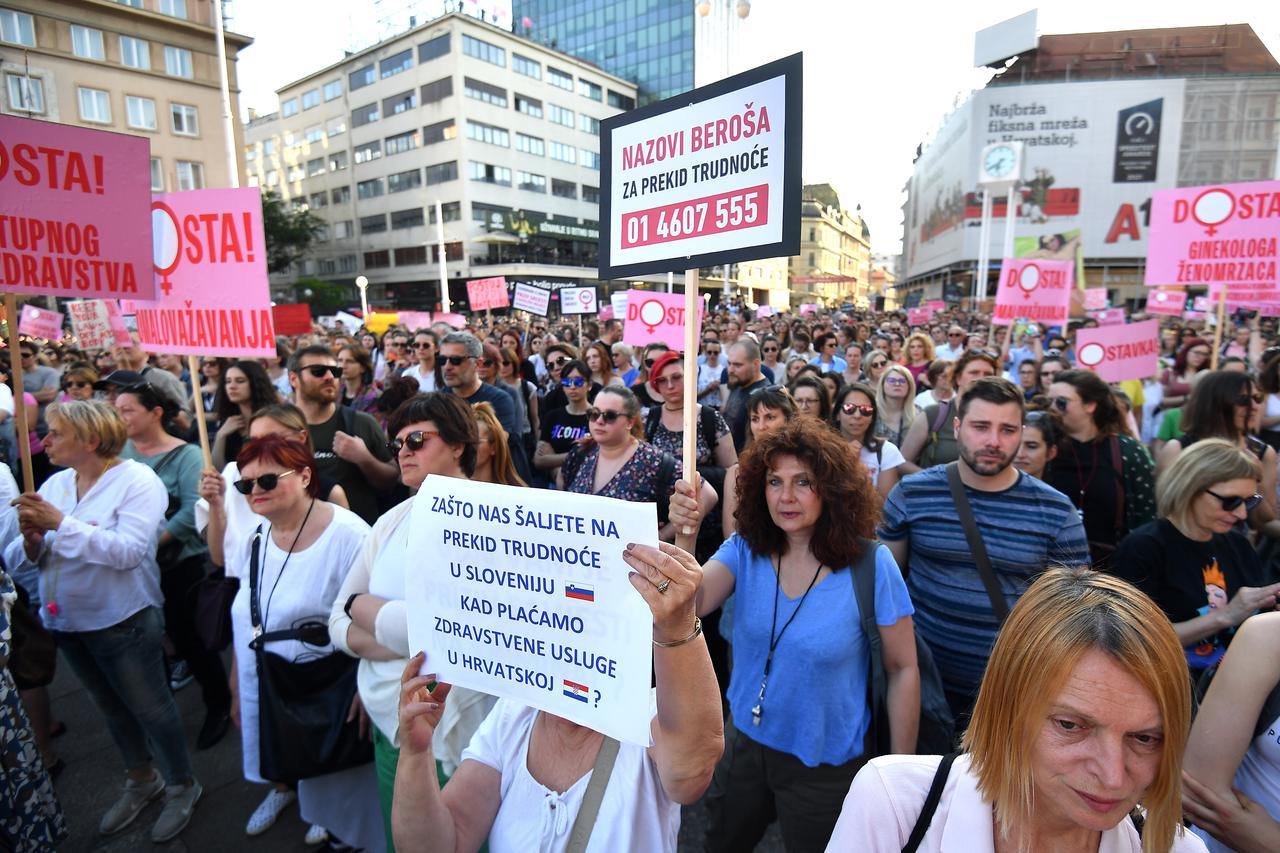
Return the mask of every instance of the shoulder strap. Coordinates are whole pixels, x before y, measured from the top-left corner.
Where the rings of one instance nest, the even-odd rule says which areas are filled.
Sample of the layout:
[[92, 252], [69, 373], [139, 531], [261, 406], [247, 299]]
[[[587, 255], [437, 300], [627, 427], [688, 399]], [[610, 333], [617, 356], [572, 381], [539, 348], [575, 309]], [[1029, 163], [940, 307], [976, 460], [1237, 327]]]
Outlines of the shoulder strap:
[[566, 853], [584, 853], [592, 833], [619, 749], [619, 742], [615, 739], [605, 736], [601, 744], [586, 791], [565, 848]]
[[248, 569], [250, 589], [249, 601], [250, 607], [251, 623], [255, 637], [262, 634], [262, 622], [259, 609], [259, 594], [258, 583], [260, 548], [263, 531], [260, 523], [253, 534], [250, 563]]
[[716, 429], [715, 410], [710, 406], [700, 403], [699, 420], [701, 432], [711, 452], [711, 457], [714, 461], [717, 441]]
[[352, 407], [340, 404], [338, 407], [340, 414], [343, 427], [343, 432], [353, 436], [355, 435], [355, 411]]
[[168, 463], [174, 459], [178, 453], [187, 445], [183, 443], [167, 452], [161, 460], [157, 464], [153, 470], [158, 476], [160, 471], [166, 467]]
[[973, 515], [958, 469], [958, 462], [953, 462], [947, 465], [947, 478], [958, 518], [963, 528], [975, 563], [987, 592], [998, 621], [1002, 624], [1009, 612], [1009, 606], [995, 576], [985, 545]]
[[930, 826], [937, 809], [952, 765], [957, 757], [954, 752], [943, 757], [940, 762], [925, 800], [920, 814], [906, 844], [902, 849], [902, 853], [916, 853], [922, 841]]
[[[882, 645], [876, 618], [875, 595], [875, 556], [878, 544], [875, 540], [859, 538], [863, 549], [861, 557], [850, 568], [851, 581], [859, 615], [859, 620], [868, 650], [868, 706], [871, 710], [871, 729], [878, 729], [876, 710], [884, 706], [887, 701], [888, 684], [882, 663]], [[889, 750], [889, 732], [871, 731], [872, 755]]]
[[936, 409], [936, 415], [934, 420], [931, 425], [930, 430], [931, 435], [936, 435], [941, 429], [950, 410], [950, 400], [935, 403]]
[[661, 416], [661, 409], [658, 407], [651, 407], [648, 412], [645, 425], [645, 440], [651, 443], [656, 432]]

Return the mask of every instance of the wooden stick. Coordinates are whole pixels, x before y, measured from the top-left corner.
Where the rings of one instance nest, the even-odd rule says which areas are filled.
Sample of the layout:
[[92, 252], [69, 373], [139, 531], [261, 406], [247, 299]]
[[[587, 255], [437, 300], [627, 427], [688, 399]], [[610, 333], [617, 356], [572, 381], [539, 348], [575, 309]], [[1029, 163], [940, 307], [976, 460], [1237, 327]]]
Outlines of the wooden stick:
[[34, 477], [27, 419], [27, 409], [24, 398], [22, 361], [19, 343], [17, 302], [14, 293], [5, 293], [3, 298], [11, 361], [11, 374], [14, 390], [14, 408], [15, 438], [20, 454], [24, 493], [31, 493], [35, 491]]
[[1216, 312], [1216, 321], [1213, 346], [1211, 354], [1211, 370], [1216, 370], [1218, 366], [1223, 329], [1225, 318], [1225, 309], [1227, 290], [1226, 285], [1220, 285], [1219, 296]]
[[197, 357], [193, 355], [187, 355], [187, 361], [189, 374], [191, 382], [193, 406], [205, 468], [213, 468], [208, 431], [199, 382], [199, 365]]
[[[699, 269], [685, 270], [684, 329], [684, 352], [683, 357], [684, 379], [684, 391], [682, 447], [683, 478], [694, 486], [696, 499], [701, 485], [696, 470], [697, 434], [697, 392], [698, 364], [697, 341], [699, 336], [698, 323], [698, 285]], [[708, 443], [714, 447], [715, 436], [707, 436]], [[693, 529], [684, 529], [683, 534], [688, 535], [693, 534]]]

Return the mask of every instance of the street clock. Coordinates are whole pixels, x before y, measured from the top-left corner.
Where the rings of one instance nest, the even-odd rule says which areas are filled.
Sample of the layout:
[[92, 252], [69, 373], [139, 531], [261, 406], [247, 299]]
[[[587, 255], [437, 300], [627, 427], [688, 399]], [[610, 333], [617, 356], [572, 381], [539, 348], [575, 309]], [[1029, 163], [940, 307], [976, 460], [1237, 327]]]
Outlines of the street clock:
[[1023, 147], [1021, 142], [1002, 142], [990, 144], [984, 148], [980, 159], [978, 183], [982, 185], [1005, 184], [1021, 181], [1023, 167]]

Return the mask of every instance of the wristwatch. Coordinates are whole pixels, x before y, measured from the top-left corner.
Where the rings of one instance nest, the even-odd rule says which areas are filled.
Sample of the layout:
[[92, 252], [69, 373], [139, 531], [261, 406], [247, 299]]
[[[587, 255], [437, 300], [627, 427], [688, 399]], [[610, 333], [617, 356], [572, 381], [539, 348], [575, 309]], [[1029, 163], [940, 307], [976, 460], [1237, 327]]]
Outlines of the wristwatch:
[[351, 617], [351, 609], [355, 600], [361, 594], [357, 593], [353, 593], [347, 600], [344, 606], [343, 610], [346, 616]]

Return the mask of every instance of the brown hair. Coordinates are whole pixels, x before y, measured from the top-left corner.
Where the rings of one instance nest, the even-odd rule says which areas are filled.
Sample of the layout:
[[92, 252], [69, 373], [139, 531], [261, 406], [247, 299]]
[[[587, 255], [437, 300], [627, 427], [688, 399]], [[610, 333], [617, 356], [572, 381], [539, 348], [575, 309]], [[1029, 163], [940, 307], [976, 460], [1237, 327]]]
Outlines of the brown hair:
[[492, 458], [492, 469], [495, 483], [523, 487], [527, 485], [516, 471], [508, 444], [508, 435], [497, 418], [493, 405], [485, 401], [472, 406], [477, 425], [483, 425], [488, 429]]

